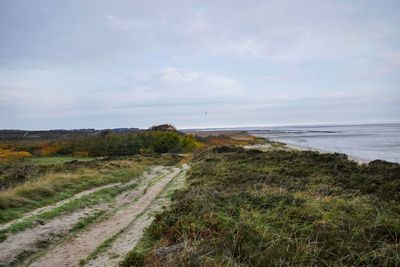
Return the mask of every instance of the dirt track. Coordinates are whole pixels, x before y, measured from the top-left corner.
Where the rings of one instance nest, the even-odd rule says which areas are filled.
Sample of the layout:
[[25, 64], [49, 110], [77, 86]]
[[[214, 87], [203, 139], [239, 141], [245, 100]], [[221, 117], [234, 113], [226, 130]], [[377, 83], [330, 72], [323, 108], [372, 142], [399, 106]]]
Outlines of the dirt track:
[[121, 233], [114, 237], [110, 244], [94, 255], [86, 262], [85, 267], [101, 266], [105, 267], [112, 266], [118, 266], [121, 261], [125, 258], [126, 254], [130, 252], [139, 242], [143, 234], [145, 228], [150, 225], [154, 218], [154, 214], [162, 210], [163, 207], [169, 205], [171, 200], [170, 199], [169, 194], [178, 188], [182, 188], [184, 186], [186, 174], [186, 169], [175, 178], [168, 185], [158, 197], [147, 207], [145, 211], [134, 219], [129, 226], [124, 229]]
[[[126, 205], [119, 209], [112, 215], [102, 222], [92, 225], [88, 230], [84, 231], [52, 248], [46, 252], [43, 256], [34, 261], [30, 266], [38, 266], [42, 267], [47, 266], [51, 267], [56, 266], [78, 266], [80, 261], [84, 259], [100, 245], [104, 242], [125, 229], [130, 225], [136, 225], [129, 231], [132, 235], [129, 237], [135, 239], [135, 234], [139, 236], [149, 223], [148, 219], [141, 222], [140, 216], [150, 205], [163, 190], [181, 171], [186, 169], [187, 165], [181, 168], [173, 168], [171, 172], [159, 179], [155, 179], [154, 183], [152, 182], [141, 197], [136, 201]], [[136, 224], [132, 223], [137, 217], [138, 219]], [[95, 267], [100, 265], [91, 265]]]

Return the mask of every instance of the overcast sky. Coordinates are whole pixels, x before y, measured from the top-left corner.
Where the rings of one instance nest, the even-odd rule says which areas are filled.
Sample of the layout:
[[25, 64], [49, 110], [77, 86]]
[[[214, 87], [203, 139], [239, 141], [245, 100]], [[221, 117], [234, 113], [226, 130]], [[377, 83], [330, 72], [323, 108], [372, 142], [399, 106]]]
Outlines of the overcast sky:
[[331, 1], [315, 0], [227, 1], [160, 1], [144, 0], [108, 1], [0, 0], [0, 128], [38, 129], [73, 128], [146, 127], [155, 124], [169, 122], [181, 128], [194, 127], [254, 126], [321, 123], [389, 122], [400, 121], [400, 1], [335, 0]]

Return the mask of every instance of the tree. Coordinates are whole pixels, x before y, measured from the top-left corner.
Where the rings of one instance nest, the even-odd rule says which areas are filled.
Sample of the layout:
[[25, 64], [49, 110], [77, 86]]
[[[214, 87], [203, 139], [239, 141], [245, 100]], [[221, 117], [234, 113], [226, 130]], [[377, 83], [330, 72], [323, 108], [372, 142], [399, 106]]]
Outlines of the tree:
[[177, 131], [177, 130], [173, 125], [169, 124], [163, 124], [159, 125], [150, 127], [149, 131], [150, 130], [155, 131]]

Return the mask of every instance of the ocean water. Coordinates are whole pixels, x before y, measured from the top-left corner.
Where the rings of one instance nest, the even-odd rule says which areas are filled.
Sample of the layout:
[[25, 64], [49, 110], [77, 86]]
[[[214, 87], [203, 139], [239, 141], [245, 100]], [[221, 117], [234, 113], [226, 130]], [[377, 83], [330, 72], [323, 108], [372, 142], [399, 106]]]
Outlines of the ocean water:
[[315, 149], [330, 152], [337, 152], [342, 153], [368, 161], [380, 159], [392, 162], [396, 162], [400, 163], [400, 123], [394, 124], [382, 124], [333, 126], [301, 126], [271, 127], [247, 129], [251, 134], [285, 143], [310, 149]]

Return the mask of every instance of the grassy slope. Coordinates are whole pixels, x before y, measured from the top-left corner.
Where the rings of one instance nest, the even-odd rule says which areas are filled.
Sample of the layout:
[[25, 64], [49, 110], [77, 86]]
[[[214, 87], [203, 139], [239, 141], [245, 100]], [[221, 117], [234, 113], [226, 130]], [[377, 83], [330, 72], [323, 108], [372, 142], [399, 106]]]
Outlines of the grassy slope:
[[354, 265], [369, 266], [400, 266], [400, 165], [378, 161], [362, 166], [347, 160], [345, 156], [337, 154], [319, 154], [314, 152], [281, 151], [261, 152], [229, 147], [222, 147], [206, 151], [196, 157], [188, 178], [189, 186], [186, 191], [175, 193], [172, 208], [160, 214], [146, 232], [141, 242], [125, 259], [124, 266], [140, 266], [144, 264], [168, 266], [278, 266], [286, 265], [307, 266], [313, 265], [322, 266]]

